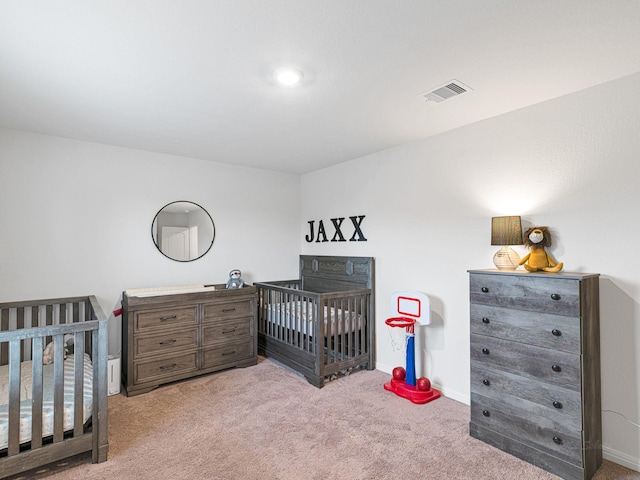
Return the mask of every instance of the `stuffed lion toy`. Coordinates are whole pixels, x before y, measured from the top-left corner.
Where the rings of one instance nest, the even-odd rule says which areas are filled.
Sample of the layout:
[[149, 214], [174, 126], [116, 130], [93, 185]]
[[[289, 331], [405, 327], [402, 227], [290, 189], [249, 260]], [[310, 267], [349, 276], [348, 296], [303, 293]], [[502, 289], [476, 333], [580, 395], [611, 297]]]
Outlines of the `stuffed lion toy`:
[[551, 236], [548, 227], [530, 227], [524, 234], [524, 245], [530, 248], [530, 252], [520, 260], [519, 265], [523, 265], [528, 272], [542, 271], [554, 273], [563, 269], [563, 263], [557, 263], [550, 254], [546, 252], [545, 248], [551, 246]]

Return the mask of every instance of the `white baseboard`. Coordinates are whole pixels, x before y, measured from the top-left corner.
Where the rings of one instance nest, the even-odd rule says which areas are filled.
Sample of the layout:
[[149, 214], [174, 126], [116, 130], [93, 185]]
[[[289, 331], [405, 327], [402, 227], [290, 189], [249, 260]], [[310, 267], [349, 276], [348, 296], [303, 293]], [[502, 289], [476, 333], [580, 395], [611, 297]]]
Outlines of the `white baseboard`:
[[618, 451], [611, 449], [607, 447], [603, 447], [603, 458], [614, 463], [618, 464], [630, 469], [640, 472], [640, 459]]

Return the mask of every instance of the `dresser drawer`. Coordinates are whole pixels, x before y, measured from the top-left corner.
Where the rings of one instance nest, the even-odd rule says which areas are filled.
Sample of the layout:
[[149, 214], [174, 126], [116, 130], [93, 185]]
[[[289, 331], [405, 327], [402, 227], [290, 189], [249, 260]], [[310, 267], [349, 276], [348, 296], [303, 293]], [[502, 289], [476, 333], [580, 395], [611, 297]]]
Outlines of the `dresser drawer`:
[[470, 299], [472, 304], [484, 304], [524, 310], [543, 311], [548, 313], [576, 317], [580, 317], [580, 281], [572, 279], [521, 275], [506, 275], [470, 274]]
[[185, 329], [152, 335], [136, 335], [134, 339], [134, 351], [135, 359], [147, 356], [161, 354], [165, 352], [173, 352], [179, 350], [189, 349], [198, 347], [198, 327]]
[[145, 311], [135, 314], [135, 320], [134, 331], [139, 332], [152, 331], [161, 328], [172, 328], [191, 325], [197, 323], [197, 306], [193, 306], [162, 309], [151, 311]]
[[254, 332], [254, 317], [245, 317], [247, 318], [236, 319], [223, 322], [207, 324], [203, 326], [203, 345], [211, 345], [230, 342], [248, 337], [253, 338]]
[[158, 379], [163, 379], [167, 381], [166, 377], [171, 377], [197, 370], [197, 351], [193, 351], [180, 355], [176, 355], [167, 358], [134, 363], [134, 381], [137, 383], [143, 383], [149, 381], [155, 381]]
[[233, 318], [252, 316], [254, 315], [253, 308], [254, 302], [250, 299], [246, 299], [241, 300], [221, 303], [209, 304], [204, 304], [204, 323]]
[[232, 364], [244, 360], [249, 359], [255, 356], [253, 339], [250, 340], [216, 347], [208, 348], [203, 350], [203, 369], [220, 366], [227, 364]]
[[569, 317], [532, 311], [510, 309], [491, 305], [477, 304], [470, 305], [471, 332], [559, 350], [576, 354], [580, 354], [580, 317]]
[[486, 366], [523, 376], [537, 379], [567, 388], [579, 391], [581, 387], [581, 368], [580, 355], [504, 340], [482, 335], [471, 334], [471, 360]]
[[549, 419], [542, 417], [533, 420], [526, 417], [526, 412], [515, 410], [511, 412], [504, 411], [505, 405], [498, 401], [472, 393], [471, 398], [471, 423], [475, 424], [511, 438], [516, 439], [520, 442], [543, 451], [577, 466], [582, 466], [583, 462], [582, 443], [582, 436], [580, 430], [574, 431], [562, 428]]
[[471, 361], [471, 392], [499, 401], [513, 409], [518, 409], [526, 413], [526, 418], [543, 416], [573, 431], [580, 431], [582, 427], [581, 399], [580, 392], [522, 376], [495, 369], [476, 361]]

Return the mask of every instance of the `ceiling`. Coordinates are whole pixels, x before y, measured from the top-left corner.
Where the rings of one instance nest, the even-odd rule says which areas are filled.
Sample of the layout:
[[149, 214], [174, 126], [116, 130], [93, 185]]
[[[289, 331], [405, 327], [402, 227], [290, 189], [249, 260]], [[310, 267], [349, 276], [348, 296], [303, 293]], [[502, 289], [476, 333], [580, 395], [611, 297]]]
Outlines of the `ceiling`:
[[[640, 2], [634, 0], [210, 0], [3, 0], [0, 6], [0, 125], [8, 128], [232, 164], [302, 174], [433, 135], [640, 71]], [[426, 102], [421, 95], [454, 79], [470, 87], [468, 92], [440, 103]], [[278, 87], [271, 73], [287, 64], [304, 71], [303, 81], [295, 87]]]

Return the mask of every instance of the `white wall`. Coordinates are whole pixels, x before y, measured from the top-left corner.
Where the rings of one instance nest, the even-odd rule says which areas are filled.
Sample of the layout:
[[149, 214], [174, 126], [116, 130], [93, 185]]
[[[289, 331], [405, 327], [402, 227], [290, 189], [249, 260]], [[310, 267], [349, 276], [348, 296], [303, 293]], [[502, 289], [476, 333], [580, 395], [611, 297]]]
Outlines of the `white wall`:
[[[94, 294], [107, 315], [120, 306], [121, 291], [130, 288], [200, 283], [226, 283], [230, 269], [240, 268], [246, 282], [295, 277], [298, 273], [300, 176], [239, 167], [9, 130], [0, 128], [0, 302], [41, 298]], [[151, 236], [151, 225], [156, 214], [165, 204], [178, 200], [190, 200], [204, 207], [214, 219], [216, 235], [212, 248], [204, 257], [193, 262], [178, 262], [168, 259], [156, 249]], [[110, 353], [120, 351], [120, 318], [110, 317]]]
[[[501, 215], [522, 215], [525, 228], [534, 225], [549, 225], [556, 239], [551, 251], [564, 264], [567, 271], [601, 273], [601, 344], [604, 453], [607, 458], [640, 471], [640, 429], [629, 421], [640, 423], [640, 284], [637, 245], [640, 229], [640, 73], [625, 78], [417, 142], [302, 176], [302, 253], [375, 256], [377, 264], [377, 368], [389, 372], [395, 365], [404, 365], [403, 353], [392, 351], [384, 319], [389, 316], [389, 295], [396, 290], [414, 290], [426, 293], [432, 300], [432, 326], [419, 328], [418, 341], [419, 373], [425, 373], [449, 396], [469, 402], [469, 340], [468, 269], [492, 268], [492, 255], [497, 248], [490, 245], [490, 217]], [[307, 221], [339, 217], [366, 214], [362, 227], [368, 242], [306, 243]], [[447, 108], [446, 101], [434, 108]]]

